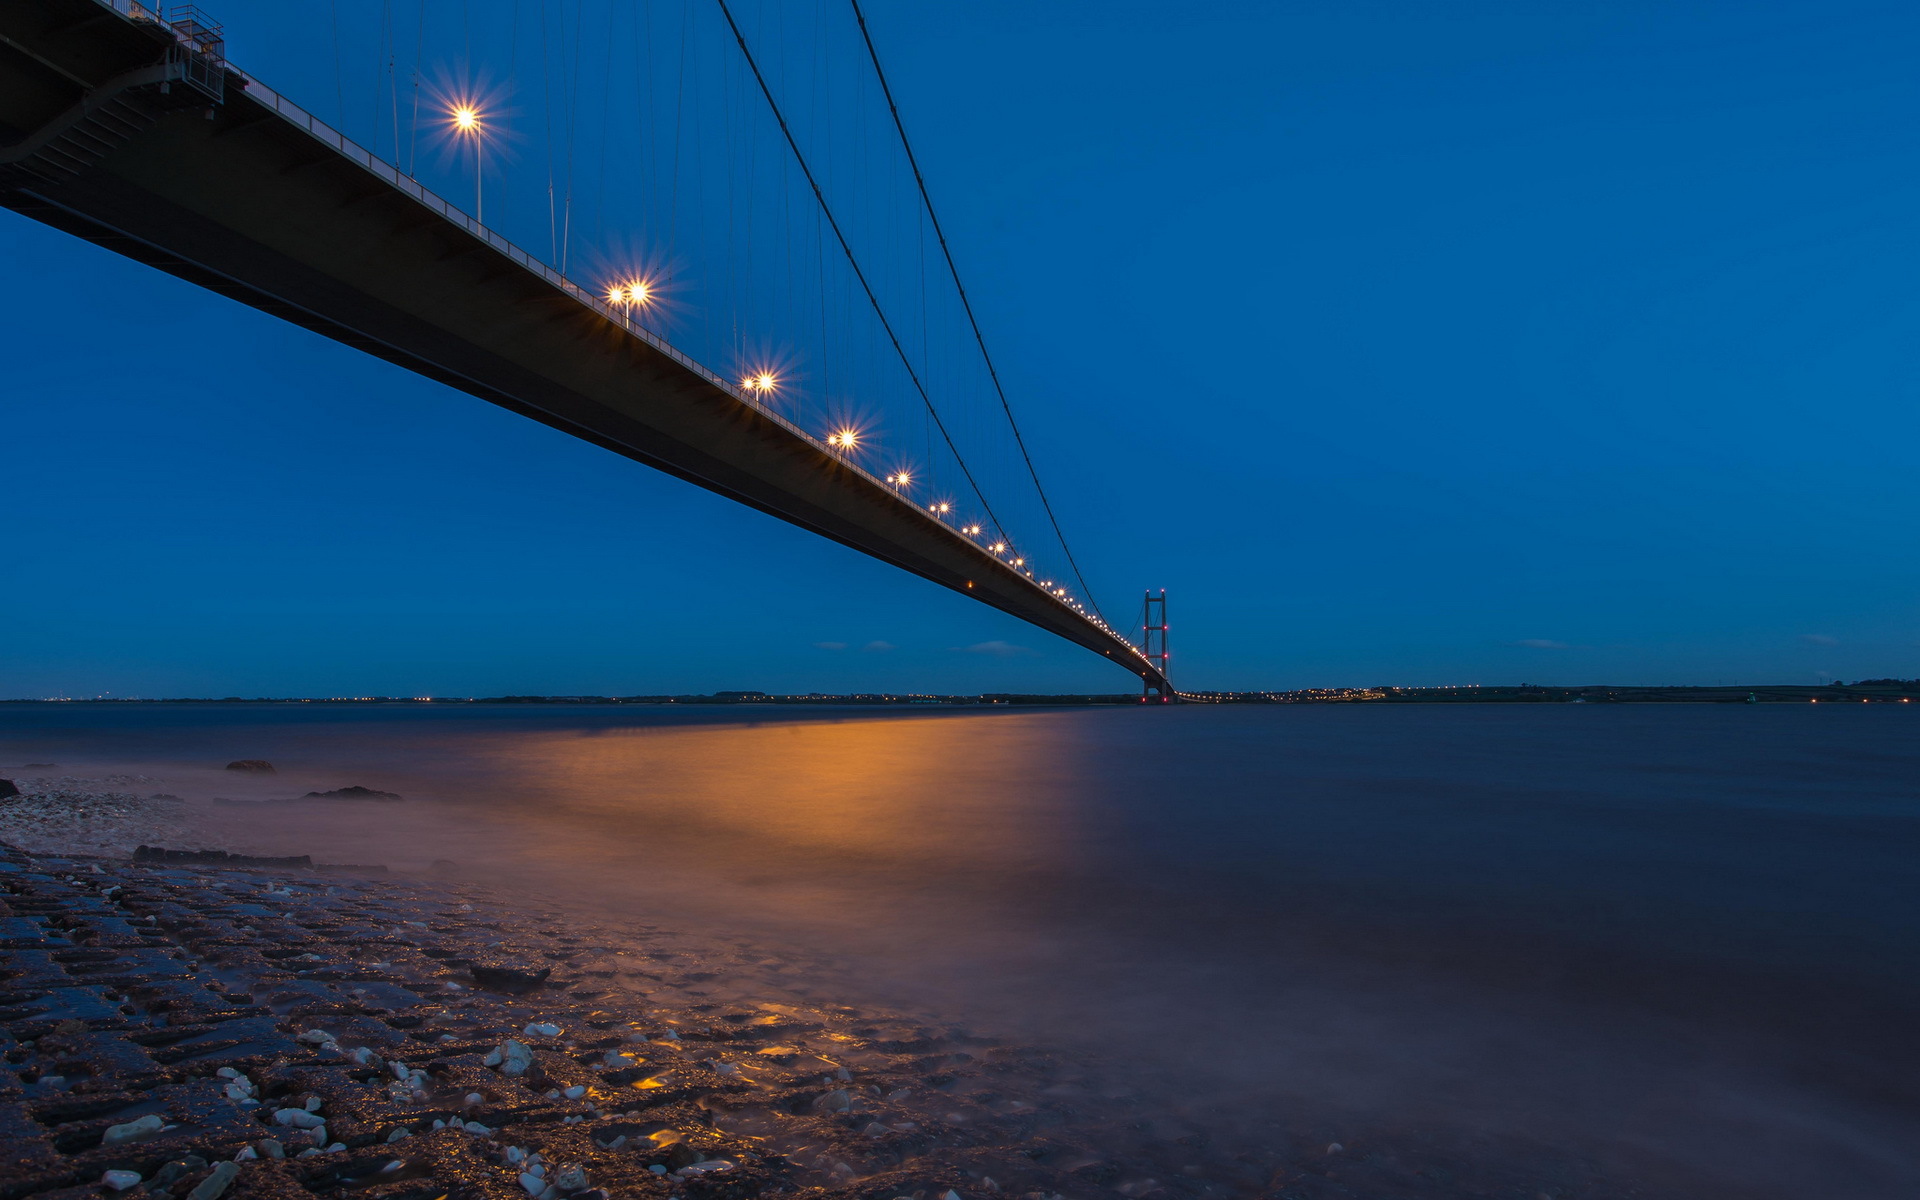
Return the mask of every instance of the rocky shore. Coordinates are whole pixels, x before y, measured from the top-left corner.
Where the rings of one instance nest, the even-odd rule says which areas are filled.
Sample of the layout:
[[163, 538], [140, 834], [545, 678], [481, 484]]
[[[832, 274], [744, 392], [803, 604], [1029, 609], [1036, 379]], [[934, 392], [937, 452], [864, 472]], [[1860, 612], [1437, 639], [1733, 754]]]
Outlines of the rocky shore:
[[1125, 1068], [989, 1038], [924, 1017], [855, 1009], [817, 992], [826, 973], [800, 953], [512, 900], [472, 883], [155, 850], [181, 846], [178, 801], [138, 795], [138, 778], [111, 785], [27, 781], [0, 819], [0, 1200], [135, 1196], [191, 1200], [278, 1200], [337, 1195], [379, 1200], [603, 1200], [616, 1196], [726, 1200], [792, 1195], [874, 1200], [1176, 1200], [1245, 1195], [1276, 1200], [1464, 1196], [1527, 1200], [1630, 1195], [1564, 1154], [1339, 1144], [1340, 1131], [1292, 1114], [1238, 1111], [1124, 1078]]
[[123, 856], [142, 844], [173, 844], [183, 838], [204, 840], [210, 832], [200, 829], [195, 809], [179, 797], [154, 791], [157, 780], [141, 775], [118, 774], [91, 778], [64, 776], [21, 776], [3, 782], [12, 784], [14, 794], [0, 800], [0, 839], [30, 852]]
[[[779, 961], [689, 952], [672, 933], [587, 927], [501, 908], [475, 887], [31, 855], [0, 849], [0, 1020], [7, 1069], [0, 1076], [0, 1198], [141, 1193], [205, 1200], [337, 1193], [410, 1200], [449, 1196], [588, 1200], [633, 1195], [722, 1200], [822, 1189], [860, 1197], [1030, 1195], [1202, 1193], [1211, 1189], [1163, 1156], [1207, 1157], [1087, 1118], [1091, 1092], [1068, 1064], [949, 1030], [832, 1006], [750, 1001], [729, 978], [778, 970]], [[1155, 1151], [1134, 1165], [1094, 1148], [1117, 1138]], [[1240, 1186], [1258, 1191], [1271, 1179], [1263, 1163]], [[1205, 1175], [1234, 1174], [1231, 1164], [1211, 1163]]]

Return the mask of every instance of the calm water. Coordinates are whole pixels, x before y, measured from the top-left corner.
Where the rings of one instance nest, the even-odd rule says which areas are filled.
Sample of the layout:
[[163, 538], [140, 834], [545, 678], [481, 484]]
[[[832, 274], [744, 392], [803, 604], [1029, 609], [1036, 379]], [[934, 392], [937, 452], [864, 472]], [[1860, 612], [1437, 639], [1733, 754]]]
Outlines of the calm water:
[[[187, 797], [291, 795], [358, 783], [405, 793], [406, 805], [221, 810], [257, 848], [406, 866], [452, 859], [461, 870], [655, 918], [723, 925], [829, 952], [846, 965], [847, 996], [937, 1007], [1022, 1036], [1089, 1043], [1153, 1081], [1363, 1139], [1373, 1130], [1420, 1127], [1533, 1138], [1634, 1167], [1679, 1195], [1920, 1196], [1920, 716], [1905, 706], [1546, 706], [1207, 708], [925, 713], [756, 709], [131, 707], [0, 705], [0, 776], [28, 761], [146, 771]], [[264, 783], [215, 769], [240, 756], [273, 759], [282, 774]]]

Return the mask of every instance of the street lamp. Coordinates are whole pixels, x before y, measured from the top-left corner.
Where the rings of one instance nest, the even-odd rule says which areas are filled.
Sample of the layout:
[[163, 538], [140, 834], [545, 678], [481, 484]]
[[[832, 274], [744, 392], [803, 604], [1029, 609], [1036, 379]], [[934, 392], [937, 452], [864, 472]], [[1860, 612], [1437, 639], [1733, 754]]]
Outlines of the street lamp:
[[448, 115], [454, 134], [458, 137], [472, 141], [476, 168], [476, 220], [484, 226], [483, 195], [483, 142], [486, 132], [484, 117], [480, 110], [471, 102], [458, 102], [451, 107]]

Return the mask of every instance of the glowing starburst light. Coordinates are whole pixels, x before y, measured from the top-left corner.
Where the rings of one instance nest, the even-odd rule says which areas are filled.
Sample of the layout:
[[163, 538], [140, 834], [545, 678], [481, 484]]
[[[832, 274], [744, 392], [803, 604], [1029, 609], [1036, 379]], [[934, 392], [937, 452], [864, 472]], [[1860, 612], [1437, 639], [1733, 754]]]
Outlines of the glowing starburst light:
[[857, 430], [847, 428], [830, 433], [826, 440], [828, 445], [845, 451], [849, 451], [857, 448], [861, 437]]
[[903, 488], [911, 484], [912, 480], [911, 474], [903, 470], [887, 476], [887, 482], [897, 488]]
[[652, 287], [647, 281], [637, 279], [614, 283], [609, 287], [607, 295], [610, 302], [616, 305], [645, 305], [652, 299]]
[[477, 108], [469, 104], [457, 104], [451, 108], [449, 116], [455, 130], [463, 134], [479, 134], [482, 129], [482, 115]]

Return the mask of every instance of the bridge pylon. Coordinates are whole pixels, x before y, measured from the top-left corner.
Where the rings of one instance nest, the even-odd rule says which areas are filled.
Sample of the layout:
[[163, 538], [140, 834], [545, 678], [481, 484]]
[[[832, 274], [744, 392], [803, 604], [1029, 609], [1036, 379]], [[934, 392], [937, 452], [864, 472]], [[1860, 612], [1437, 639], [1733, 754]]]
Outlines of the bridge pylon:
[[[1161, 679], [1168, 680], [1167, 688], [1158, 692], [1157, 699], [1159, 703], [1170, 703], [1173, 698], [1168, 670], [1170, 655], [1168, 644], [1167, 600], [1165, 588], [1156, 595], [1151, 589], [1145, 593], [1142, 623], [1142, 656], [1159, 666]], [[1156, 689], [1151, 681], [1143, 680], [1142, 704], [1152, 702], [1156, 697]]]

